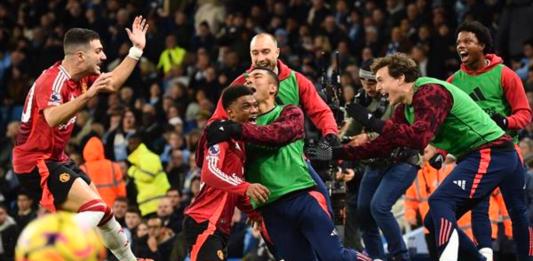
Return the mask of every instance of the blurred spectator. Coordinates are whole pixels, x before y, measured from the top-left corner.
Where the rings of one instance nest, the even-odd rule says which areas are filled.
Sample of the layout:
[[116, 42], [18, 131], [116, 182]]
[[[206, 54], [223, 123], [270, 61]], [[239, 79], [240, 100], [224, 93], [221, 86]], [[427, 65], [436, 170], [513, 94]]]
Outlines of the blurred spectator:
[[171, 229], [167, 228], [163, 226], [162, 221], [159, 217], [152, 217], [148, 218], [147, 222], [148, 234], [138, 239], [137, 252], [138, 255], [142, 256], [156, 260], [169, 260], [170, 254], [173, 246], [174, 234]]
[[13, 217], [17, 224], [20, 231], [22, 231], [27, 224], [37, 217], [36, 209], [35, 211], [34, 206], [34, 202], [28, 193], [22, 191], [18, 193], [17, 202], [17, 210], [13, 216]]
[[6, 129], [5, 136], [0, 138], [0, 176], [4, 176], [7, 171], [11, 169], [11, 164], [12, 152], [11, 152], [15, 144], [15, 140], [19, 131], [20, 123], [21, 122], [16, 121], [9, 123]]
[[138, 253], [136, 248], [138, 244], [138, 240], [139, 238], [137, 234], [138, 229], [142, 221], [142, 218], [139, 210], [135, 207], [129, 207], [125, 215], [125, 222], [126, 226], [122, 228], [124, 228], [128, 231], [127, 235], [129, 235], [129, 239], [131, 243], [132, 249], [134, 253]]
[[126, 227], [125, 217], [127, 209], [128, 209], [128, 200], [124, 197], [117, 197], [115, 200], [113, 205], [110, 206], [112, 206], [112, 210], [114, 214], [116, 219], [120, 224], [122, 227]]
[[162, 220], [164, 228], [165, 227], [171, 229], [174, 233], [178, 233], [182, 230], [181, 229], [183, 218], [179, 219], [178, 218], [177, 216], [173, 215], [175, 210], [172, 205], [171, 200], [168, 196], [166, 197], [161, 198], [157, 211], [157, 217], [158, 217]]
[[123, 111], [119, 126], [111, 129], [104, 135], [104, 139], [106, 156], [109, 160], [116, 161], [122, 161], [126, 159], [128, 155], [127, 148], [127, 139], [137, 131], [137, 117], [132, 109], [127, 108]]
[[[101, 197], [108, 206], [114, 206], [115, 199], [119, 197], [125, 198], [126, 194], [125, 178], [122, 172], [120, 165], [105, 158], [104, 151], [104, 147], [102, 141], [97, 137], [95, 136], [90, 138], [83, 149], [83, 158], [85, 162], [80, 167], [90, 178], [96, 187]], [[116, 220], [120, 220], [118, 216]]]
[[19, 232], [20, 231], [18, 225], [12, 217], [8, 215], [7, 209], [5, 205], [0, 205], [0, 237], [1, 241], [0, 256], [0, 260], [14, 260], [14, 254], [15, 246]]
[[166, 192], [170, 186], [168, 182], [167, 177], [163, 169], [159, 156], [150, 151], [142, 141], [140, 134], [133, 134], [128, 140], [128, 149], [130, 153], [128, 157], [128, 161], [131, 165], [128, 170], [128, 176], [134, 180], [138, 193], [136, 199], [143, 217], [156, 212], [161, 198], [165, 196]]
[[163, 131], [163, 125], [161, 125], [157, 119], [157, 113], [156, 109], [153, 105], [147, 104], [142, 105], [142, 118], [140, 130], [144, 135], [143, 141], [145, 141], [148, 147], [153, 151], [157, 153], [163, 151], [164, 141], [162, 137]]
[[528, 71], [531, 66], [533, 66], [533, 37], [532, 39], [525, 41], [523, 45], [523, 56], [519, 61], [519, 68], [516, 68], [516, 72], [523, 81], [526, 81], [528, 78]]
[[177, 45], [176, 36], [172, 34], [166, 35], [165, 44], [165, 50], [161, 53], [157, 67], [160, 70], [166, 75], [174, 66], [179, 66], [183, 63], [186, 54], [186, 50]]

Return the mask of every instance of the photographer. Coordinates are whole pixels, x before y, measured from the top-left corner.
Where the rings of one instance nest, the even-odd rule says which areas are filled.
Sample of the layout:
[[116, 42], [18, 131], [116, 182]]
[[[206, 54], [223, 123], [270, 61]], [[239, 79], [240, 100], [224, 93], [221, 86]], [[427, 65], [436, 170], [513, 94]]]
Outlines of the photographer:
[[[399, 149], [393, 152], [388, 159], [372, 159], [361, 162], [359, 168], [365, 171], [360, 183], [357, 197], [351, 197], [352, 200], [357, 200], [356, 205], [348, 198], [347, 207], [346, 232], [350, 229], [350, 224], [357, 220], [362, 231], [362, 236], [368, 253], [371, 258], [386, 260], [385, 253], [378, 228], [380, 228], [388, 243], [388, 250], [393, 260], [409, 260], [409, 255], [398, 224], [391, 211], [392, 207], [414, 180], [416, 176], [420, 159], [419, 152], [415, 150]], [[376, 89], [376, 79], [370, 68], [373, 61], [372, 59], [363, 64], [360, 69], [359, 74], [363, 88], [355, 96], [354, 103], [364, 106], [371, 113], [374, 118], [388, 119], [391, 114], [391, 109], [386, 99]], [[376, 138], [378, 133], [365, 131], [365, 126], [352, 119], [341, 131], [349, 136], [353, 135], [350, 142], [353, 146], [364, 144]], [[346, 241], [354, 240], [350, 238], [352, 233], [346, 233]], [[351, 186], [347, 186], [349, 197]], [[355, 173], [360, 176], [363, 173]]]

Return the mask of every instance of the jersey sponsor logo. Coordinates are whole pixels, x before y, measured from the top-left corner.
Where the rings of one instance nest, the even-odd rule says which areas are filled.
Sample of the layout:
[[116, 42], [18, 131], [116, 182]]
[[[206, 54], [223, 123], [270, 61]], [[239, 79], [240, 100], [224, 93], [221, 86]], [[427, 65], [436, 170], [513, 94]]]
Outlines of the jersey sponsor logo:
[[78, 117], [75, 116], [71, 118], [67, 123], [59, 125], [58, 129], [60, 130], [64, 130], [68, 128], [67, 127], [75, 123], [76, 122], [76, 118]]
[[64, 183], [69, 181], [70, 179], [70, 174], [66, 173], [63, 173], [59, 175], [59, 180]]
[[220, 149], [218, 144], [216, 144], [212, 146], [209, 149], [209, 154], [212, 155], [218, 155], [220, 153]]
[[463, 190], [465, 190], [466, 182], [465, 180], [454, 180], [453, 183], [457, 185]]

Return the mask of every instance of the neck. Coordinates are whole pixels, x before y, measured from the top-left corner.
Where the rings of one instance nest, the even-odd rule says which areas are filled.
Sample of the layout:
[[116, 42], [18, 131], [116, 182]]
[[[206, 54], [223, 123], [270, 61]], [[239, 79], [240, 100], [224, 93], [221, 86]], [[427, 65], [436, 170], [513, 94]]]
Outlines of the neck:
[[266, 113], [273, 109], [275, 107], [275, 103], [274, 101], [269, 99], [262, 102], [259, 102], [258, 106], [259, 108], [259, 112], [262, 114]]
[[488, 60], [483, 56], [482, 58], [467, 65], [466, 65], [469, 69], [473, 71], [477, 71], [482, 68], [484, 67], [488, 64]]
[[61, 64], [70, 76], [71, 79], [75, 81], [78, 81], [85, 76], [83, 72], [77, 69], [75, 65], [71, 62], [69, 61], [67, 57], [65, 57]]
[[402, 101], [402, 103], [409, 105], [413, 102], [412, 101], [414, 94], [414, 82], [407, 83], [407, 82], [401, 87], [408, 88], [407, 94], [405, 97]]

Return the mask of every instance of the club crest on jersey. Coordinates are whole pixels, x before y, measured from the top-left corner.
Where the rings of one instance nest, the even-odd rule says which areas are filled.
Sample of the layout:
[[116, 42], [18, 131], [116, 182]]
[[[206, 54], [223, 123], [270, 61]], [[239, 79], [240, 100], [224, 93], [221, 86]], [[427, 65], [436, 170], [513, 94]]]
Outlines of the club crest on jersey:
[[209, 154], [212, 155], [218, 155], [220, 153], [220, 149], [218, 144], [216, 144], [212, 146], [209, 149]]
[[62, 173], [61, 175], [60, 173], [59, 180], [64, 183], [69, 181], [70, 179], [70, 174], [66, 173]]

